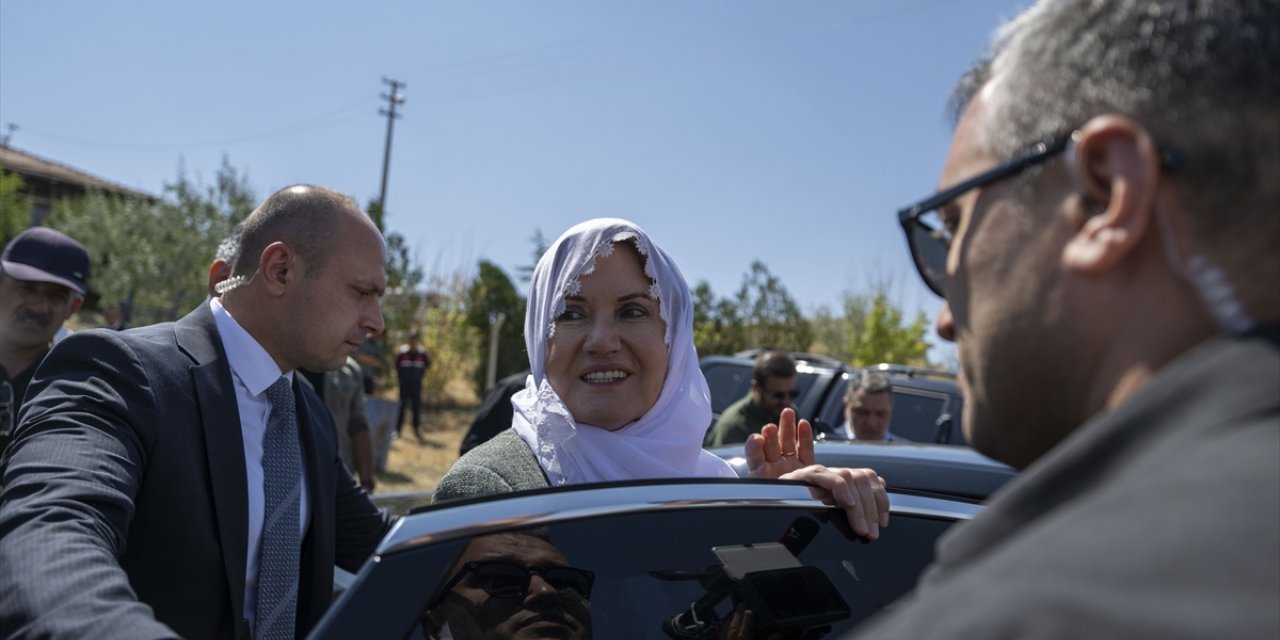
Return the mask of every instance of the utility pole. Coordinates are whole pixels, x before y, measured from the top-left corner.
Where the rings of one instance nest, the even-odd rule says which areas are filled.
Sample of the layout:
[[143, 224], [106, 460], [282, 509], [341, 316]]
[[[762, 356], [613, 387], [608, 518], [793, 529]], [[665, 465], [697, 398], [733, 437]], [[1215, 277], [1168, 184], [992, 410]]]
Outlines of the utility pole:
[[405, 83], [383, 77], [381, 81], [391, 87], [391, 93], [383, 93], [381, 97], [388, 101], [388, 108], [384, 109], [380, 108], [379, 113], [387, 116], [387, 128], [384, 152], [384, 159], [379, 200], [378, 200], [384, 222], [387, 209], [386, 200], [387, 182], [388, 178], [394, 120], [399, 116], [396, 110], [398, 105], [404, 103], [405, 99], [398, 91], [405, 87]]
[[11, 122], [6, 124], [7, 133], [0, 137], [0, 146], [9, 146], [11, 140], [14, 132], [20, 128], [17, 124]]

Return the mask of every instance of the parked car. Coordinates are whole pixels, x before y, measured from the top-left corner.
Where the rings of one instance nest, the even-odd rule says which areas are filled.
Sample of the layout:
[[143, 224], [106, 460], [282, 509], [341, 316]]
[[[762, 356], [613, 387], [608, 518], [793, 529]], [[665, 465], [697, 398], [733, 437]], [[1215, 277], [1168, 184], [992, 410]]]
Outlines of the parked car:
[[[742, 603], [756, 612], [759, 631], [777, 630], [785, 637], [839, 637], [910, 590], [932, 557], [935, 541], [951, 524], [970, 519], [982, 508], [978, 501], [1013, 474], [1009, 469], [960, 448], [923, 445], [894, 447], [863, 443], [820, 443], [819, 460], [850, 460], [879, 469], [890, 486], [891, 524], [874, 544], [862, 544], [853, 534], [842, 511], [815, 500], [806, 486], [793, 482], [713, 479], [659, 480], [572, 486], [426, 506], [403, 518], [352, 580], [311, 634], [312, 638], [424, 638], [423, 628], [449, 624], [453, 638], [467, 637], [464, 627], [495, 622], [479, 618], [492, 615], [511, 616], [510, 622], [546, 625], [545, 636], [629, 639], [717, 637], [716, 627]], [[529, 566], [577, 608], [521, 612], [520, 598], [533, 585]], [[472, 596], [499, 598], [488, 606], [460, 607], [463, 588]], [[520, 549], [540, 549], [539, 561], [520, 561]], [[727, 446], [721, 454], [730, 460], [741, 451]], [[402, 508], [410, 506], [404, 496], [393, 496]]]
[[[893, 385], [893, 416], [889, 431], [910, 441], [966, 445], [961, 426], [963, 399], [952, 373], [901, 365], [879, 364], [865, 369], [883, 372], [888, 375]], [[827, 439], [843, 439], [838, 429], [844, 422], [842, 402], [851, 377], [859, 374], [860, 370], [828, 357], [802, 353], [791, 353], [797, 364], [797, 398], [794, 403], [799, 417], [811, 420], [818, 435]], [[709, 385], [713, 415], [716, 419], [724, 409], [748, 393], [755, 360], [761, 350], [749, 350], [730, 355], [714, 355], [702, 357], [700, 365]]]

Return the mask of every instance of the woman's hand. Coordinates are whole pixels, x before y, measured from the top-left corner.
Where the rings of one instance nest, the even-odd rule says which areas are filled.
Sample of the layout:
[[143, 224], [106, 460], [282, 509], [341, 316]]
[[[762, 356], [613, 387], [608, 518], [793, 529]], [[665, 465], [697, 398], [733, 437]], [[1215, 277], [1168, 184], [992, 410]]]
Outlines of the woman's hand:
[[810, 491], [813, 496], [827, 504], [838, 506], [843, 509], [854, 532], [870, 540], [878, 539], [880, 528], [889, 526], [889, 504], [884, 479], [871, 469], [830, 468], [815, 464], [783, 475], [778, 479], [802, 481], [810, 485]]
[[759, 434], [750, 435], [745, 444], [747, 466], [750, 476], [754, 477], [775, 479], [809, 465], [814, 464], [814, 441], [812, 427], [807, 420], [796, 421], [795, 410], [786, 407], [781, 413], [779, 425], [771, 424], [765, 425]]
[[814, 497], [826, 503], [843, 508], [855, 533], [873, 540], [878, 538], [880, 528], [889, 526], [889, 504], [883, 478], [870, 469], [829, 468], [815, 463], [813, 432], [808, 420], [796, 422], [794, 410], [787, 408], [782, 411], [779, 425], [767, 424], [759, 434], [752, 434], [745, 444], [748, 473], [753, 477], [803, 481], [809, 484]]

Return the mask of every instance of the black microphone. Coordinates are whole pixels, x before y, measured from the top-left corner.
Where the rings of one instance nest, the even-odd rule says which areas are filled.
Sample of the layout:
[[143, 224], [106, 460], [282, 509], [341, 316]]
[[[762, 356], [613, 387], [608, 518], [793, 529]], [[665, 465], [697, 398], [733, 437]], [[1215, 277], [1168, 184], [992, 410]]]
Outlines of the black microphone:
[[804, 515], [795, 519], [779, 539], [778, 542], [784, 545], [793, 555], [798, 557], [803, 550], [810, 544], [820, 530], [820, 524], [815, 520]]

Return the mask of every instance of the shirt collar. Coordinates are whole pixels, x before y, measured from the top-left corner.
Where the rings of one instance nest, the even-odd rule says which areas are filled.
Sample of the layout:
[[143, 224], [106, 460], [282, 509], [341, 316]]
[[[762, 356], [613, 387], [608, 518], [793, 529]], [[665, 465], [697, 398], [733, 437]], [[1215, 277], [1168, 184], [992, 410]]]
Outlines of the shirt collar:
[[287, 376], [292, 384], [292, 372], [282, 372], [274, 360], [255, 338], [244, 329], [221, 304], [219, 298], [210, 298], [210, 305], [231, 371], [238, 377], [252, 395], [256, 396], [262, 393], [283, 375]]

